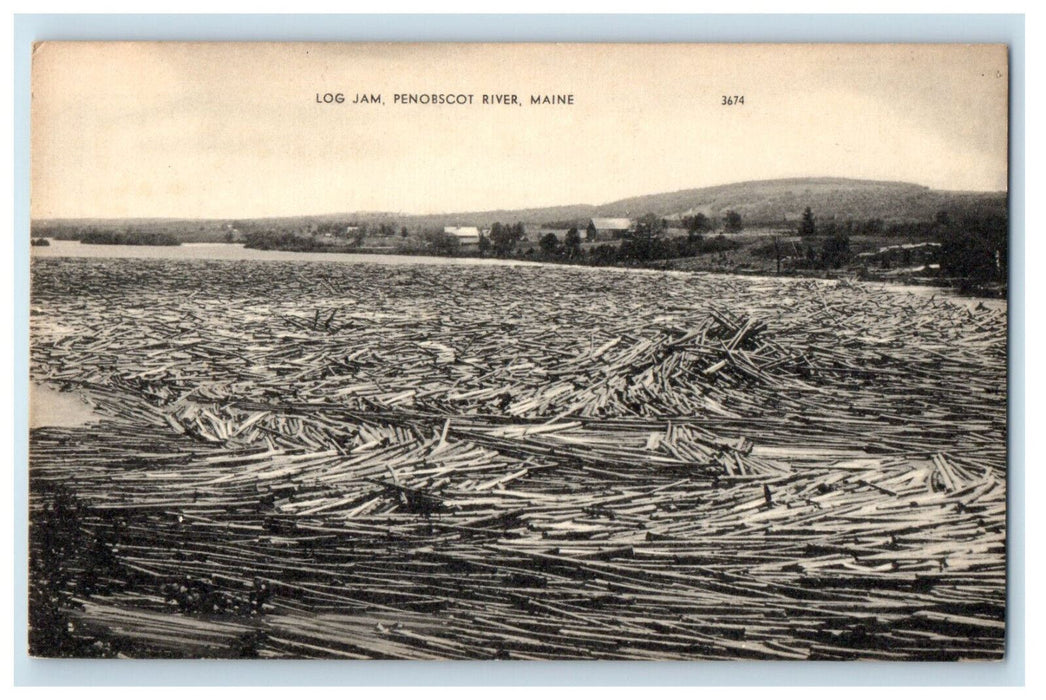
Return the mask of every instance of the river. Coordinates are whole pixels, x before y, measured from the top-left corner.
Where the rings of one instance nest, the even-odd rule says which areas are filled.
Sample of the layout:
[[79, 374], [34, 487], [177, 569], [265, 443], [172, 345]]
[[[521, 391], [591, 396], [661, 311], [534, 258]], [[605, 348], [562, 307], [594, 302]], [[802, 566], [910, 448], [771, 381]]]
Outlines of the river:
[[124, 258], [187, 260], [192, 259], [269, 261], [323, 261], [349, 263], [363, 263], [397, 265], [426, 264], [453, 265], [539, 265], [544, 263], [490, 258], [458, 258], [414, 255], [399, 255], [305, 252], [249, 249], [238, 243], [186, 243], [179, 246], [152, 246], [83, 244], [78, 241], [50, 239], [50, 246], [31, 246], [32, 257]]
[[[460, 266], [478, 265], [513, 266], [537, 266], [549, 263], [491, 258], [462, 258], [413, 255], [394, 255], [281, 251], [249, 249], [238, 243], [188, 243], [176, 246], [88, 245], [77, 241], [50, 239], [50, 246], [31, 246], [31, 257], [127, 258], [186, 260], [197, 259], [266, 261], [317, 261], [398, 265], [426, 264]], [[992, 309], [1006, 309], [1007, 300], [1001, 299], [974, 297], [960, 295], [947, 288], [867, 282], [867, 286], [893, 292], [945, 298], [972, 308], [980, 305]], [[671, 270], [668, 274], [680, 275], [721, 273], [695, 273]], [[627, 268], [641, 272], [664, 274], [664, 272], [639, 268]], [[753, 279], [797, 279], [758, 276]], [[835, 284], [835, 280], [821, 280], [826, 284]], [[608, 269], [620, 270], [624, 268], [616, 267]]]

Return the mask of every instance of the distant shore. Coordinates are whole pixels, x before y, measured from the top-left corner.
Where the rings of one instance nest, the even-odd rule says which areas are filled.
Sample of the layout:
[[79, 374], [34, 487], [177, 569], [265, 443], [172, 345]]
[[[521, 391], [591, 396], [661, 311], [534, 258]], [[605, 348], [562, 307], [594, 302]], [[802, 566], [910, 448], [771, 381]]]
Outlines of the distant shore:
[[430, 251], [411, 251], [399, 249], [362, 247], [352, 250], [331, 246], [309, 251], [249, 248], [242, 243], [188, 243], [177, 246], [140, 246], [125, 244], [93, 245], [82, 249], [79, 241], [60, 239], [42, 239], [49, 241], [49, 248], [34, 248], [33, 257], [78, 257], [86, 254], [92, 257], [168, 257], [168, 252], [177, 256], [222, 259], [238, 259], [246, 250], [258, 256], [267, 255], [283, 260], [302, 255], [333, 261], [367, 258], [380, 262], [431, 262], [442, 261], [457, 265], [481, 264], [554, 265], [568, 265], [592, 268], [620, 269], [748, 276], [860, 281], [898, 287], [938, 288], [947, 293], [986, 299], [1007, 299], [1007, 290], [1004, 285], [963, 287], [961, 280], [892, 271], [838, 269], [834, 270], [788, 269], [778, 273], [770, 266], [723, 265], [709, 258], [681, 258], [651, 261], [631, 261], [615, 263], [591, 261], [549, 260], [523, 254], [507, 258], [459, 252], [453, 255], [435, 254]]
[[509, 256], [484, 255], [473, 251], [442, 253], [429, 250], [414, 250], [398, 248], [387, 248], [338, 246], [270, 248], [254, 248], [248, 244], [244, 248], [250, 249], [358, 255], [426, 256], [470, 260], [500, 260], [548, 264], [621, 269], [640, 269], [791, 278], [840, 279], [881, 283], [904, 286], [914, 285], [954, 290], [968, 295], [987, 298], [1006, 298], [1008, 294], [1006, 284], [982, 284], [959, 278], [928, 274], [926, 269], [904, 270], [881, 270], [850, 267], [831, 269], [805, 268], [789, 268], [779, 272], [774, 269], [772, 260], [762, 261], [747, 259], [741, 264], [718, 260], [715, 254], [651, 260], [610, 260], [546, 255], [535, 251], [531, 254], [522, 252]]

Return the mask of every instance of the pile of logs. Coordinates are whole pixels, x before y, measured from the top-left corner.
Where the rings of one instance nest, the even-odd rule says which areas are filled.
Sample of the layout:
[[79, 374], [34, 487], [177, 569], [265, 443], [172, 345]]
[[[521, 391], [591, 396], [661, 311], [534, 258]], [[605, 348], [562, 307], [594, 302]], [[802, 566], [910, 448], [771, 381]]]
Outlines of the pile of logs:
[[[79, 535], [63, 561], [61, 592], [75, 635], [110, 655], [396, 658], [998, 658], [1003, 653], [1006, 513], [1006, 312], [856, 285], [571, 268], [342, 266], [334, 264], [40, 259], [33, 266], [32, 378], [84, 396], [100, 419], [80, 428], [40, 428], [31, 435], [31, 514], [38, 535], [61, 503], [74, 499]], [[33, 538], [32, 557], [45, 562], [49, 556], [43, 535]]]

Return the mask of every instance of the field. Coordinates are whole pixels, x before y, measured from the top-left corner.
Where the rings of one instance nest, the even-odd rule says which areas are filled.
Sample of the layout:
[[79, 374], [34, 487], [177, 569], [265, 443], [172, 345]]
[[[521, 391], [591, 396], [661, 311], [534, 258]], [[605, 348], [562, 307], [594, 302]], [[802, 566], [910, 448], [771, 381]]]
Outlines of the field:
[[30, 439], [30, 646], [47, 656], [593, 659], [998, 659], [1004, 652], [1006, 533], [1006, 311], [845, 283], [564, 267], [463, 266], [40, 258], [32, 267], [31, 377], [89, 400], [99, 420], [78, 426], [36, 428]]

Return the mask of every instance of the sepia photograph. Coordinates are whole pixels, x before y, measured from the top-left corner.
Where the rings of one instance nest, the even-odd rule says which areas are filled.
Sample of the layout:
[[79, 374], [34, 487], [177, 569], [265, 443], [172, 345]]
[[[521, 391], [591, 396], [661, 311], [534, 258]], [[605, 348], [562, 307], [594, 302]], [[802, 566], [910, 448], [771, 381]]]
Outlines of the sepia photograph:
[[30, 156], [28, 648], [31, 657], [92, 659], [735, 660], [1001, 661], [1007, 654], [1009, 51], [1005, 44], [338, 43], [47, 41], [32, 46]]

